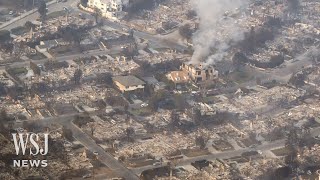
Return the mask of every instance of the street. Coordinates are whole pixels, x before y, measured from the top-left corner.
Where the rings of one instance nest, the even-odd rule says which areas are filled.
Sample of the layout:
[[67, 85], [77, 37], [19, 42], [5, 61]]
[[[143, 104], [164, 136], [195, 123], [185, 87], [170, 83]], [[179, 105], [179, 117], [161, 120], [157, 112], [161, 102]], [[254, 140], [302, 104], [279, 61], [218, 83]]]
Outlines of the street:
[[[120, 53], [120, 50], [99, 50], [101, 49], [97, 50], [88, 51], [86, 54], [80, 53], [69, 55], [56, 57], [52, 60], [60, 62], [61, 61], [65, 61], [75, 59], [82, 57], [98, 56], [101, 55], [109, 54], [111, 55]], [[21, 62], [17, 62], [6, 66], [1, 66], [0, 64], [0, 70], [4, 70], [7, 67], [13, 68], [24, 67], [29, 66], [30, 61], [25, 61]], [[50, 60], [46, 58], [44, 59], [33, 61], [33, 62], [37, 64], [42, 64]]]
[[[74, 124], [73, 125], [72, 121], [75, 115], [80, 115], [84, 113], [74, 113], [72, 114], [68, 114], [51, 117], [40, 119], [45, 125], [49, 125], [53, 123], [57, 123], [68, 128], [72, 131], [74, 138], [83, 144], [86, 148], [92, 152], [98, 152], [98, 157], [100, 161], [120, 176], [124, 177], [130, 180], [139, 179], [138, 177], [143, 171], [155, 168], [156, 167], [152, 165], [142, 166], [144, 167], [133, 168], [130, 170], [117, 160], [110, 154], [105, 151], [98, 145], [94, 141], [89, 135], [84, 132]], [[285, 146], [285, 139], [282, 139], [270, 142], [265, 142], [258, 146], [254, 148], [247, 147], [235, 150], [213, 153], [208, 155], [193, 157], [185, 157], [179, 160], [177, 166], [189, 165], [193, 162], [202, 160], [206, 160], [210, 161], [217, 159], [226, 159], [238, 156], [241, 156], [242, 153], [250, 151], [268, 151], [281, 148]], [[320, 127], [311, 129], [310, 133], [312, 137], [320, 135]], [[93, 115], [101, 113], [101, 111], [94, 112], [89, 113]], [[32, 119], [35, 121], [39, 121], [36, 119]], [[163, 164], [165, 167], [166, 163]]]
[[[208, 155], [203, 156], [191, 157], [192, 158], [185, 157], [182, 159], [178, 160], [177, 166], [180, 166], [189, 165], [193, 162], [202, 160], [206, 160], [211, 161], [217, 159], [226, 159], [238, 156], [241, 156], [242, 153], [252, 151], [259, 151], [257, 150], [263, 151], [267, 151], [281, 148], [285, 146], [285, 139], [275, 141], [271, 142], [267, 142], [260, 145], [253, 149], [254, 148], [245, 148], [237, 150], [228, 151], [215, 153]], [[151, 165], [147, 166], [145, 166], [137, 168], [133, 168], [132, 170], [135, 174], [139, 174], [146, 170], [155, 168], [155, 166]], [[319, 127], [312, 129], [311, 132], [312, 137], [314, 137], [318, 135], [320, 135], [320, 127]], [[159, 167], [161, 166], [156, 166]]]
[[[82, 113], [75, 113], [71, 114], [67, 114], [53, 117], [44, 118], [39, 120], [33, 119], [34, 120], [49, 126], [50, 124], [54, 123], [58, 123], [63, 126], [64, 126], [72, 131], [73, 137], [77, 140], [90, 151], [93, 152], [98, 152], [98, 159], [109, 168], [116, 173], [119, 177], [123, 177], [127, 180], [139, 180], [138, 176], [130, 170], [126, 168], [123, 164], [118, 161], [110, 154], [105, 151], [98, 145], [95, 142], [89, 135], [84, 132], [74, 124], [73, 125], [72, 121], [74, 118], [74, 116], [84, 114]], [[91, 114], [102, 113], [99, 111], [91, 113]], [[27, 120], [30, 121], [32, 120]]]
[[[19, 16], [1, 25], [0, 26], [0, 30], [10, 30], [19, 26], [24, 26], [24, 24], [28, 21], [33, 21], [39, 18], [39, 14], [37, 10], [37, 8], [34, 9], [22, 14]], [[48, 11], [47, 14], [49, 14], [56, 11], [60, 11], [63, 10], [63, 6], [70, 7], [76, 7], [78, 1], [72, 0], [68, 0], [70, 1], [57, 3], [56, 1], [52, 1], [48, 3], [47, 4]]]

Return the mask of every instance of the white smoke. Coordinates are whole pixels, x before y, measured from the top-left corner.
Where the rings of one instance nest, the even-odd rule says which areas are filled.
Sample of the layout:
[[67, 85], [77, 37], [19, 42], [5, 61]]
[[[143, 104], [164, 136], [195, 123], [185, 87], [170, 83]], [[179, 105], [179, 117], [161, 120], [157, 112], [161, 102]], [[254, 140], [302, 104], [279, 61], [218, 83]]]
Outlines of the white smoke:
[[[236, 19], [244, 20], [243, 14], [240, 13], [240, 9], [247, 7], [248, 3], [248, 0], [191, 0], [191, 4], [194, 8], [197, 13], [200, 20], [199, 24], [199, 28], [197, 32], [193, 35], [194, 53], [190, 63], [196, 63], [205, 59], [206, 57], [205, 63], [211, 64], [215, 62], [223, 59], [227, 54], [227, 52], [231, 45], [243, 39], [245, 29], [241, 27], [241, 21]], [[229, 17], [230, 14], [237, 16], [234, 18]], [[213, 55], [209, 56], [213, 51], [214, 53]]]

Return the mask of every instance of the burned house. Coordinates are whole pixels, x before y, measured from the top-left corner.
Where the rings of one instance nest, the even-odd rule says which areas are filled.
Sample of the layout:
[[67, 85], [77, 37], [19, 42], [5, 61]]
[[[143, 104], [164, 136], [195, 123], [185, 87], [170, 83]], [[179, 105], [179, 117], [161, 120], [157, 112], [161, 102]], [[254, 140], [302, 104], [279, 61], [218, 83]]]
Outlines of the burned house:
[[40, 45], [38, 45], [36, 46], [36, 50], [38, 50], [40, 52], [45, 52], [53, 48], [60, 46], [64, 46], [69, 44], [68, 42], [63, 40], [64, 39], [53, 39], [55, 40], [40, 41]]
[[101, 41], [103, 44], [103, 46], [109, 49], [111, 49], [113, 47], [120, 47], [122, 48], [129, 47], [135, 44], [136, 42], [133, 36], [130, 35], [126, 36], [128, 35], [123, 35], [117, 38], [107, 39], [105, 41], [105, 39]]
[[201, 63], [197, 64], [189, 64], [183, 63], [180, 68], [181, 68], [182, 71], [187, 73], [191, 79], [193, 81], [197, 83], [200, 82], [208, 80], [212, 80], [218, 77], [218, 73], [214, 68], [213, 66], [209, 65], [205, 65]]
[[89, 0], [88, 3], [88, 7], [92, 8], [93, 9], [98, 9], [101, 11], [101, 15], [104, 17], [111, 18], [117, 18], [122, 12], [123, 11], [123, 7], [128, 5], [129, 1], [128, 3], [129, 0]]
[[165, 76], [176, 85], [179, 85], [184, 84], [189, 82], [190, 78], [188, 74], [189, 73], [187, 73], [183, 71], [174, 71], [170, 72]]
[[175, 85], [180, 84], [184, 84], [189, 82], [192, 81], [196, 83], [199, 83], [208, 80], [212, 80], [217, 78], [218, 76], [218, 71], [215, 70], [213, 66], [209, 65], [204, 65], [200, 63], [198, 64], [188, 64], [184, 63], [180, 66], [180, 70], [179, 71], [175, 71], [169, 72], [166, 76], [170, 81], [174, 82]]

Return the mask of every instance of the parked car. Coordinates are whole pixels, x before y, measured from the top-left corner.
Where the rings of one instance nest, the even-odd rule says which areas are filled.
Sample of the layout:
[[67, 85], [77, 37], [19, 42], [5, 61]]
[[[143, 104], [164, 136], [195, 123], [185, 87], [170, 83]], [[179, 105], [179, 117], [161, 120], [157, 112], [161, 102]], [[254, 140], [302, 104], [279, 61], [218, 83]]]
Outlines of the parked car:
[[93, 177], [92, 176], [90, 172], [89, 174], [87, 174], [82, 177], [84, 179], [89, 178]]
[[100, 155], [99, 154], [99, 153], [95, 151], [92, 153], [96, 156]]
[[147, 107], [149, 105], [147, 103], [143, 103], [142, 102], [141, 107]]
[[161, 164], [161, 162], [157, 162], [153, 163], [153, 166], [160, 166]]

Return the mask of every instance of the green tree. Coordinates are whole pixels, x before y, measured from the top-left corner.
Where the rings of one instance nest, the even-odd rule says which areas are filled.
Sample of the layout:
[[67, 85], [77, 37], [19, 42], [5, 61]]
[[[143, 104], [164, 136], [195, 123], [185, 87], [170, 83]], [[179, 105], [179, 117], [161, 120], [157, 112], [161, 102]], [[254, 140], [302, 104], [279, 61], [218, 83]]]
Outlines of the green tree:
[[39, 2], [38, 11], [40, 15], [40, 17], [42, 20], [46, 20], [45, 19], [47, 13], [47, 9], [46, 2], [43, 0], [42, 0]]

